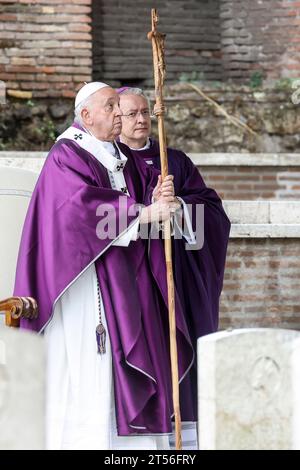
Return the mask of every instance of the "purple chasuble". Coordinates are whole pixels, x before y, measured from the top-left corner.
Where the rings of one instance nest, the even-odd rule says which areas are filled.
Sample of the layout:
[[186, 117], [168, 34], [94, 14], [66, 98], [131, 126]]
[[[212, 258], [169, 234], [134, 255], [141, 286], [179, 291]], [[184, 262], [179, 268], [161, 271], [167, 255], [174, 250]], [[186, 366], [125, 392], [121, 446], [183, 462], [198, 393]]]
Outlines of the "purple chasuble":
[[[230, 229], [230, 222], [222, 206], [222, 202], [216, 192], [206, 186], [198, 170], [187, 155], [180, 151], [168, 147], [168, 173], [174, 175], [174, 182], [175, 194], [183, 199], [191, 208], [193, 230], [196, 231], [196, 204], [204, 204], [204, 243], [202, 248], [195, 250], [186, 250], [186, 241], [182, 239], [173, 239], [172, 245], [174, 277], [177, 291], [188, 327], [194, 350], [196, 350], [196, 344], [197, 338], [216, 331], [218, 327], [219, 307], [219, 300], [222, 288], [227, 247]], [[193, 420], [193, 416], [197, 416], [197, 364], [196, 360], [180, 387], [181, 409], [183, 416], [189, 416], [189, 420]], [[151, 145], [149, 149], [138, 151], [131, 150], [137, 160], [143, 160], [156, 169], [160, 170], [160, 155], [158, 142], [151, 139]], [[194, 404], [191, 411], [190, 403]]]
[[[122, 220], [127, 216], [128, 226], [136, 220], [137, 215], [128, 215], [128, 209], [137, 204], [149, 205], [158, 172], [133, 157], [127, 146], [118, 145], [128, 159], [124, 169], [124, 175], [130, 196], [111, 188], [107, 170], [94, 156], [69, 139], [61, 139], [51, 149], [42, 170], [32, 196], [24, 225], [18, 258], [14, 296], [32, 296], [37, 300], [39, 308], [39, 318], [33, 321], [22, 320], [21, 328], [41, 332], [51, 320], [56, 302], [72, 283], [94, 262], [100, 286], [111, 341], [118, 435], [165, 433], [171, 432], [171, 417], [173, 413], [170, 368], [166, 276], [163, 246], [160, 241], [153, 246], [148, 257], [148, 241], [140, 239], [131, 242], [128, 247], [110, 246], [113, 240], [107, 238], [102, 240], [97, 237], [96, 228], [104, 216], [97, 215], [97, 207], [101, 204], [110, 204], [116, 211], [116, 237], [126, 229], [118, 227]], [[179, 357], [179, 376], [182, 381], [192, 365], [194, 353], [185, 319], [178, 298], [176, 298], [176, 314]], [[121, 196], [124, 203], [118, 204]], [[95, 355], [97, 347], [95, 337]]]

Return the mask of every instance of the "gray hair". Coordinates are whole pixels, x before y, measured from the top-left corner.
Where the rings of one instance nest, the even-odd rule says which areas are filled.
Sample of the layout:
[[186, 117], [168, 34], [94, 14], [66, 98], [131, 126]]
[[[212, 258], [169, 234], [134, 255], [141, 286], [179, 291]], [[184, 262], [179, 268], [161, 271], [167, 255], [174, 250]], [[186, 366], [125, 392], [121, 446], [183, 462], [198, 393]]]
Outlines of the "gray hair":
[[124, 90], [120, 92], [119, 93], [120, 97], [122, 95], [134, 95], [141, 96], [147, 101], [149, 109], [150, 109], [150, 102], [149, 98], [145, 95], [144, 91], [140, 88], [134, 87], [129, 87]]
[[75, 119], [73, 120], [77, 123], [81, 125], [83, 125], [82, 119], [81, 116], [81, 111], [89, 105], [91, 101], [91, 99], [93, 95], [91, 95], [88, 97], [80, 103], [78, 105], [74, 110]]

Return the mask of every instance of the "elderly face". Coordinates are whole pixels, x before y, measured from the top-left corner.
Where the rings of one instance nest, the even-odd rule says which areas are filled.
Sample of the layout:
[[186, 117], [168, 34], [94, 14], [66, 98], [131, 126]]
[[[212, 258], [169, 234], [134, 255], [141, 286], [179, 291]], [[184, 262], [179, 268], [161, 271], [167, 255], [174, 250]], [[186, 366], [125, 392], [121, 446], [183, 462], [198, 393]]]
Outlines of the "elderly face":
[[119, 96], [111, 87], [105, 87], [93, 94], [87, 104], [81, 112], [81, 116], [84, 126], [88, 128], [93, 134], [97, 138], [104, 141], [112, 141], [119, 136], [122, 128], [121, 113], [119, 106]]
[[134, 148], [133, 142], [138, 142], [142, 146], [151, 132], [151, 123], [149, 107], [147, 100], [143, 96], [137, 95], [126, 95], [120, 94], [120, 106], [122, 113], [122, 128], [121, 137], [122, 141], [131, 143]]

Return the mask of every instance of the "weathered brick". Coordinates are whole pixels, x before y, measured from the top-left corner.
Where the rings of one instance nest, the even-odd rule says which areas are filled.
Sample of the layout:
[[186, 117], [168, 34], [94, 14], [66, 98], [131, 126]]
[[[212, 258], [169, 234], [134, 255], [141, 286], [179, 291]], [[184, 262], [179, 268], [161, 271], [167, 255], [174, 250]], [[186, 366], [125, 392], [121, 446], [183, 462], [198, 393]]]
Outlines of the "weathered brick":
[[78, 67], [68, 66], [56, 66], [55, 69], [56, 72], [59, 73], [78, 74], [89, 74], [90, 72], [90, 68], [88, 67], [84, 67], [76, 66]]
[[8, 65], [10, 66], [6, 66], [6, 71], [9, 72], [24, 72], [33, 73], [37, 72], [41, 70], [41, 68], [36, 66], [20, 66]]
[[31, 74], [25, 74], [17, 73], [16, 75], [16, 79], [19, 81], [34, 81], [36, 77], [35, 75]]
[[44, 83], [33, 81], [35, 82], [30, 82], [22, 81], [24, 82], [20, 82], [20, 85], [21, 89], [26, 90], [35, 90], [45, 89], [45, 91], [48, 87], [49, 86], [48, 83]]
[[91, 25], [82, 23], [78, 24], [74, 23], [69, 25], [69, 31], [80, 32], [91, 32], [92, 28], [91, 29]]
[[69, 75], [68, 76], [56, 75], [51, 76], [38, 74], [37, 77], [38, 80], [51, 83], [56, 82], [71, 82], [73, 79], [73, 77]]
[[1, 68], [0, 71], [0, 80], [5, 80], [3, 81], [12, 80], [16, 80], [17, 76], [15, 73], [9, 73], [1, 72]]
[[89, 75], [74, 75], [73, 78], [74, 82], [78, 82], [82, 83], [91, 81], [91, 78], [93, 78]]
[[56, 67], [48, 66], [45, 66], [41, 67], [40, 71], [47, 74], [52, 74], [56, 72]]
[[40, 56], [41, 52], [40, 49], [18, 49], [14, 47], [15, 48], [10, 48], [6, 50], [6, 55], [9, 57], [33, 57]]
[[62, 95], [62, 96], [67, 98], [71, 98], [75, 97], [76, 92], [71, 90], [63, 90]]
[[36, 64], [36, 60], [33, 58], [14, 57], [13, 58], [12, 56], [10, 64], [11, 63], [13, 65], [22, 65], [35, 66]]
[[17, 21], [17, 16], [12, 14], [0, 14], [0, 22], [5, 21]]
[[63, 58], [57, 57], [53, 58], [47, 57], [48, 58], [43, 57], [41, 58], [37, 58], [37, 64], [42, 65], [48, 64], [47, 65], [47, 66], [60, 65], [77, 65], [74, 63], [74, 59], [70, 57], [70, 58], [65, 57]]
[[62, 40], [66, 41], [70, 40], [71, 41], [91, 41], [91, 36], [89, 33], [79, 32], [78, 33], [72, 32], [66, 32], [64, 33], [57, 33], [55, 34], [55, 38], [58, 40]]
[[74, 18], [76, 18], [76, 22], [79, 23], [89, 23], [91, 22], [91, 18], [89, 16], [85, 15], [64, 15], [60, 14], [46, 15], [48, 14], [40, 15], [36, 15], [35, 19], [31, 16], [33, 15], [28, 15], [24, 14], [22, 17], [23, 21], [26, 21], [34, 19], [38, 23], [63, 23], [68, 24], [74, 22]]
[[80, 14], [82, 13], [87, 15], [91, 13], [91, 7], [86, 5], [79, 5], [73, 4], [71, 5], [59, 5], [55, 7], [55, 12], [58, 13], [63, 13]]

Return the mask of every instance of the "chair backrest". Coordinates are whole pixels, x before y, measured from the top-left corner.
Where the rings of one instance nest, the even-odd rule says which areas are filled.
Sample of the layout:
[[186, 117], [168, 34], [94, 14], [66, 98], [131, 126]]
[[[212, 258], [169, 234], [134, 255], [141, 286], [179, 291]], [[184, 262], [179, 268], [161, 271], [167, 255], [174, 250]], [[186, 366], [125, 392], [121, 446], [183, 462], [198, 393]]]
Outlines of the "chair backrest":
[[23, 225], [30, 199], [38, 177], [38, 173], [23, 169], [0, 166], [0, 299], [10, 297], [13, 292], [16, 264]]

